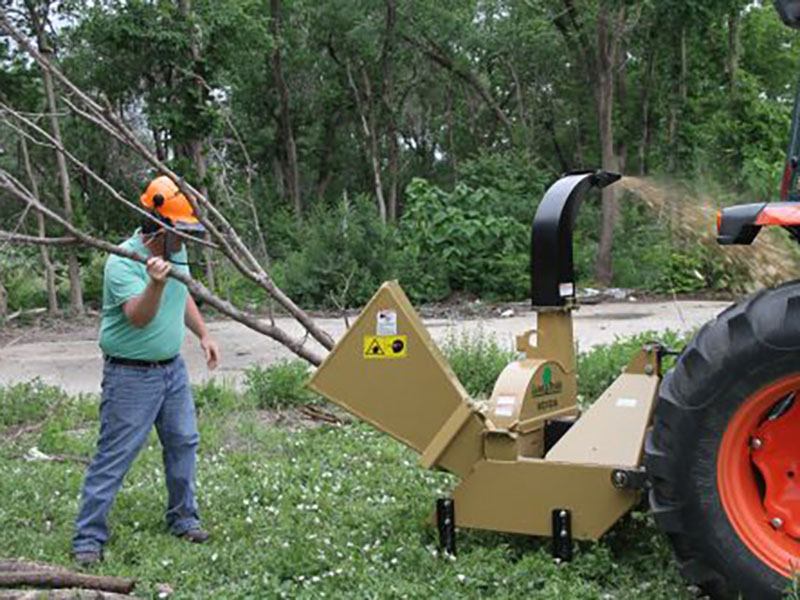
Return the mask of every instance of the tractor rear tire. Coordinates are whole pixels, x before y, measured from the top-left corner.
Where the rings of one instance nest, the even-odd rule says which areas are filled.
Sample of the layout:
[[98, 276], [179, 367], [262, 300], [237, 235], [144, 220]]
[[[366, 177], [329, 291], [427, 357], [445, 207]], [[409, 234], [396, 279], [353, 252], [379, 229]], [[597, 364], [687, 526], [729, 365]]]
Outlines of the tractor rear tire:
[[[762, 291], [726, 309], [716, 319], [706, 324], [679, 356], [675, 368], [664, 376], [645, 448], [645, 466], [652, 486], [648, 497], [656, 522], [670, 539], [683, 576], [714, 598], [778, 599], [790, 587], [792, 575], [800, 570], [800, 544], [797, 500], [800, 487], [794, 482], [795, 468], [800, 466], [800, 400], [794, 401], [795, 390], [800, 398], [800, 281]], [[779, 497], [783, 519], [776, 519], [774, 503], [767, 509], [767, 491], [774, 500], [776, 487], [767, 488], [757, 453], [770, 445], [781, 456], [768, 464], [770, 481], [776, 476], [789, 494]], [[785, 433], [761, 439], [762, 431], [773, 432], [777, 422]]]

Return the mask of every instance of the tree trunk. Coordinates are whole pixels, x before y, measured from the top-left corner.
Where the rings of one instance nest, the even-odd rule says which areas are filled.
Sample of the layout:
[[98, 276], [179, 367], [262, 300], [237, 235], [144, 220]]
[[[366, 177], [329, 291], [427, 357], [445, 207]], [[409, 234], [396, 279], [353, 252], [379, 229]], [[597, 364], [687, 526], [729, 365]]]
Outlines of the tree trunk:
[[[624, 18], [624, 7], [617, 9], [612, 15], [605, 1], [600, 7], [597, 19], [597, 67], [595, 92], [602, 162], [602, 169], [610, 171], [617, 171], [619, 167], [615, 150], [613, 117], [614, 99], [614, 73], [617, 66], [619, 39]], [[602, 285], [610, 285], [613, 277], [612, 250], [614, 231], [617, 219], [617, 198], [614, 186], [606, 186], [602, 191], [601, 229], [597, 260], [595, 267], [595, 277]]]
[[362, 79], [364, 87], [363, 96], [354, 79], [351, 68], [348, 62], [346, 69], [348, 80], [352, 90], [360, 118], [366, 151], [371, 165], [374, 191], [381, 221], [385, 224], [387, 220], [387, 208], [384, 194], [379, 155], [377, 135], [375, 128], [374, 108], [372, 98], [371, 86], [366, 72], [362, 72]]
[[655, 59], [655, 54], [653, 40], [653, 35], [650, 39], [651, 41], [647, 56], [645, 78], [642, 88], [641, 103], [642, 122], [641, 139], [639, 147], [639, 174], [643, 176], [648, 173], [648, 162], [649, 148], [652, 136], [651, 127], [650, 102], [650, 93], [653, 82]]
[[[205, 182], [207, 175], [207, 161], [202, 146], [202, 142], [195, 140], [191, 144], [194, 166], [200, 181]], [[214, 262], [214, 253], [210, 247], [204, 246], [202, 250], [204, 258], [206, 282], [207, 280], [207, 286], [212, 293], [216, 291], [215, 271]], [[200, 191], [205, 197], [210, 199], [207, 185], [203, 182], [200, 187]], [[211, 241], [207, 233], [203, 236], [206, 241]]]
[[586, 152], [586, 130], [581, 121], [580, 114], [574, 118], [575, 128], [575, 133], [574, 137], [575, 141], [574, 157], [574, 161], [578, 168], [585, 168], [586, 164], [585, 160]]
[[164, 144], [161, 137], [160, 132], [157, 128], [153, 127], [151, 130], [153, 138], [154, 146], [156, 155], [158, 159], [163, 161], [167, 159], [167, 155]]
[[284, 78], [282, 63], [282, 40], [281, 36], [282, 24], [281, 4], [280, 0], [270, 0], [271, 18], [270, 27], [275, 47], [271, 57], [273, 79], [278, 93], [280, 112], [279, 118], [282, 135], [282, 140], [285, 145], [285, 156], [287, 172], [286, 181], [286, 188], [289, 198], [293, 205], [297, 219], [302, 220], [303, 209], [301, 197], [297, 151], [290, 115], [289, 89]]
[[740, 18], [737, 8], [733, 8], [727, 17], [727, 22], [728, 44], [726, 62], [726, 69], [728, 77], [729, 90], [734, 93], [736, 84], [740, 50], [739, 35], [739, 22]]
[[8, 310], [7, 291], [5, 287], [1, 278], [0, 279], [0, 324], [4, 321], [8, 314]]
[[[616, 70], [615, 85], [616, 95], [613, 103], [617, 105], [618, 109], [616, 112], [619, 118], [618, 127], [614, 133], [615, 142], [615, 149], [617, 157], [617, 168], [620, 173], [625, 173], [627, 164], [627, 133], [628, 129], [626, 115], [627, 93], [628, 89], [627, 84], [627, 62], [621, 59], [622, 63]], [[621, 58], [625, 53], [625, 49], [622, 46], [617, 53]]]
[[[612, 254], [613, 237], [617, 218], [617, 199], [614, 185], [603, 188], [602, 193], [601, 228], [597, 259], [595, 267], [595, 275], [598, 282], [604, 285], [610, 285], [613, 277]], [[613, 113], [613, 84], [607, 72], [605, 78], [602, 74], [599, 78], [598, 93], [598, 112], [602, 162], [602, 169], [610, 171], [618, 171], [617, 157], [614, 147], [612, 111]]]
[[678, 141], [677, 140], [679, 116], [684, 106], [688, 96], [688, 85], [687, 80], [688, 66], [686, 32], [686, 27], [681, 27], [679, 45], [679, 61], [678, 94], [677, 100], [672, 102], [668, 125], [668, 145], [669, 149], [668, 170], [674, 173], [677, 168]]
[[[57, 314], [59, 309], [55, 281], [55, 271], [51, 261], [48, 247], [44, 244], [40, 246], [40, 254], [44, 270], [47, 297], [48, 299], [48, 312], [51, 316]], [[32, 167], [26, 138], [21, 136], [21, 152], [26, 173], [30, 182], [32, 192], [35, 198], [41, 202], [38, 186]], [[46, 238], [45, 218], [40, 212], [36, 211], [37, 227], [37, 233], [40, 238]]]
[[454, 82], [448, 82], [446, 85], [446, 108], [445, 119], [447, 130], [448, 150], [454, 186], [458, 180], [458, 163], [454, 137], [454, 111], [453, 107], [454, 103]]
[[519, 123], [524, 131], [527, 131], [528, 127], [528, 117], [524, 93], [520, 79], [512, 61], [510, 59], [507, 63], [511, 75], [513, 80], [514, 92]]
[[[186, 21], [190, 28], [189, 45], [195, 90], [194, 99], [196, 106], [192, 107], [190, 113], [199, 112], [207, 97], [206, 85], [202, 76], [203, 68], [195, 25], [192, 21], [192, 11], [191, 0], [179, 0], [179, 9], [181, 14]], [[186, 151], [191, 158], [198, 181], [200, 191], [204, 197], [209, 198], [207, 182], [208, 172], [208, 164], [204, 147], [205, 143], [201, 137], [193, 137], [186, 143]], [[216, 290], [213, 254], [210, 248], [204, 246], [203, 251], [205, 267], [205, 274], [208, 288], [213, 292]]]
[[553, 114], [552, 106], [548, 108], [544, 123], [545, 129], [549, 132], [558, 162], [560, 171], [563, 173], [570, 171], [570, 167], [559, 142]]
[[[77, 256], [74, 251], [69, 251], [68, 256], [68, 271], [70, 286], [70, 310], [75, 315], [82, 315], [84, 311], [83, 295], [80, 274], [80, 267]], [[43, 85], [45, 92], [53, 137], [59, 144], [63, 143], [57, 114], [58, 110], [52, 76], [47, 70], [43, 69], [42, 73]], [[73, 220], [74, 214], [71, 196], [70, 181], [65, 158], [63, 153], [56, 151], [57, 168], [60, 185], [64, 215], [69, 221]], [[46, 58], [50, 60], [54, 54], [44, 29], [44, 23], [37, 12], [35, 3], [29, 0], [26, 4], [33, 29], [36, 36], [39, 52]]]
[[323, 201], [328, 187], [333, 175], [331, 168], [331, 162], [335, 149], [337, 124], [339, 116], [339, 109], [329, 111], [326, 117], [323, 128], [322, 145], [320, 159], [317, 171], [316, 194], [318, 201]]
[[387, 114], [387, 128], [386, 132], [388, 152], [388, 187], [387, 208], [389, 221], [395, 222], [398, 215], [398, 194], [400, 159], [400, 155], [394, 103], [395, 92], [394, 87], [394, 52], [395, 46], [397, 13], [396, 0], [386, 0], [386, 27], [382, 61], [383, 86], [382, 93], [382, 101]]

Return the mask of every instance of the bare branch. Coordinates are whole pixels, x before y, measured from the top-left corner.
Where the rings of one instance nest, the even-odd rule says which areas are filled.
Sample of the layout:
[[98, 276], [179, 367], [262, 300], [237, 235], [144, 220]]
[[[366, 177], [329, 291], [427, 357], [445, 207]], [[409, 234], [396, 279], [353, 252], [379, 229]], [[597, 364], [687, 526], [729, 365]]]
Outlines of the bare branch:
[[499, 121], [509, 132], [513, 127], [512, 123], [490, 92], [473, 72], [460, 66], [449, 56], [445, 50], [428, 37], [424, 43], [407, 35], [402, 35], [405, 41], [420, 50], [433, 62], [462, 80], [470, 86], [477, 93]]
[[81, 241], [74, 237], [61, 237], [53, 238], [32, 236], [0, 230], [0, 241], [17, 244], [26, 244], [52, 246], [65, 246], [79, 244]]
[[324, 347], [329, 350], [334, 346], [333, 338], [318, 326], [310, 316], [296, 305], [275, 283], [221, 212], [202, 194], [179, 176], [157, 157], [115, 113], [110, 106], [102, 106], [72, 82], [46, 57], [30, 44], [28, 40], [9, 22], [5, 15], [0, 13], [0, 28], [10, 35], [43, 69], [47, 71], [85, 105], [91, 113], [107, 127], [117, 132], [127, 146], [131, 148], [155, 168], [175, 182], [193, 206], [200, 221], [219, 244], [222, 251], [240, 272], [264, 289], [299, 322]]
[[[235, 307], [231, 303], [218, 298], [199, 282], [187, 275], [176, 270], [171, 270], [169, 276], [184, 284], [194, 296], [240, 323], [277, 341], [315, 366], [321, 365], [322, 357], [315, 352], [304, 347], [305, 337], [299, 340], [292, 337], [277, 326], [266, 324]], [[92, 236], [80, 230], [67, 220], [39, 202], [22, 184], [6, 171], [0, 169], [0, 189], [4, 189], [17, 199], [29, 205], [63, 227], [77, 239], [79, 243], [142, 263], [146, 263], [146, 258], [128, 250]]]
[[100, 185], [116, 200], [124, 204], [144, 217], [157, 223], [177, 236], [215, 249], [219, 248], [216, 244], [195, 238], [168, 225], [157, 219], [154, 215], [137, 204], [126, 199], [114, 188], [87, 165], [78, 159], [49, 133], [5, 103], [0, 102], [0, 112], [7, 112], [19, 121], [46, 139], [48, 143], [41, 142], [24, 130], [16, 126], [8, 120], [4, 121], [10, 128], [26, 138], [39, 145], [55, 149], [64, 155], [68, 160]]

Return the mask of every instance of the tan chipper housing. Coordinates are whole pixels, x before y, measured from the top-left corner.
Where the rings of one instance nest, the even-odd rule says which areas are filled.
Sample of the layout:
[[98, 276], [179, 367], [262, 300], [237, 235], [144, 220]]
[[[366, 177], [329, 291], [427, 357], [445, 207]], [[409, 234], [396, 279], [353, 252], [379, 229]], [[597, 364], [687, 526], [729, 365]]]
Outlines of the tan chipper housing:
[[534, 329], [520, 333], [516, 344], [522, 358], [508, 365], [499, 376], [488, 404], [481, 407], [471, 401], [397, 282], [384, 283], [309, 383], [315, 391], [419, 452], [422, 467], [446, 469], [462, 478], [450, 498], [439, 502], [437, 511], [442, 544], [454, 551], [453, 526], [553, 537], [555, 555], [570, 558], [572, 538], [597, 539], [638, 502], [644, 481], [640, 467], [644, 440], [660, 379], [659, 361], [662, 348], [655, 343], [642, 349], [602, 396], [578, 419], [576, 367], [571, 313], [575, 306], [572, 258], [572, 229], [580, 201], [589, 189], [610, 184], [619, 177], [602, 171], [567, 175], [550, 188], [539, 207], [533, 224], [532, 247], [533, 301], [538, 314]]

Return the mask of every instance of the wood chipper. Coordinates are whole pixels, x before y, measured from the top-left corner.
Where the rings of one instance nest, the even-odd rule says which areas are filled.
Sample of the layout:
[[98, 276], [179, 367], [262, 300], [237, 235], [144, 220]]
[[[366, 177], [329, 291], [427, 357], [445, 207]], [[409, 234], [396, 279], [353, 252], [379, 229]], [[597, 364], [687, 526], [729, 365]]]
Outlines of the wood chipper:
[[499, 376], [487, 405], [482, 408], [473, 403], [441, 354], [397, 282], [385, 282], [315, 374], [309, 384], [317, 392], [419, 452], [422, 467], [447, 469], [462, 479], [449, 498], [439, 500], [436, 512], [443, 547], [453, 553], [455, 526], [552, 537], [555, 557], [570, 559], [573, 539], [596, 540], [637, 503], [647, 482], [641, 465], [643, 447], [660, 380], [660, 360], [665, 350], [656, 342], [643, 347], [609, 388], [578, 419], [576, 365], [571, 312], [576, 308], [572, 241], [573, 227], [581, 202], [591, 188], [612, 184], [620, 175], [599, 171], [566, 174], [548, 190], [537, 210], [532, 227], [532, 298], [536, 313], [536, 328], [522, 332], [515, 341], [522, 358], [508, 365]]

